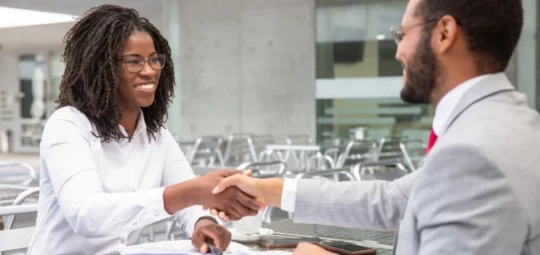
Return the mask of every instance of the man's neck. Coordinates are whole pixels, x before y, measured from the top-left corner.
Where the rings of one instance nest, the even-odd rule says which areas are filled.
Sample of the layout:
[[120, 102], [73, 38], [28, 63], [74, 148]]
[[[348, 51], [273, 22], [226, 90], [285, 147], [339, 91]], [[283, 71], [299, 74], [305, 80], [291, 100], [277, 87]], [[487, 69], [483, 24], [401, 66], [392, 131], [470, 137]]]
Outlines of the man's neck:
[[484, 75], [479, 73], [473, 72], [468, 73], [462, 73], [458, 75], [456, 74], [442, 76], [437, 82], [437, 84], [431, 95], [430, 99], [430, 103], [433, 107], [435, 109], [445, 95], [458, 86], [469, 80], [479, 76]]

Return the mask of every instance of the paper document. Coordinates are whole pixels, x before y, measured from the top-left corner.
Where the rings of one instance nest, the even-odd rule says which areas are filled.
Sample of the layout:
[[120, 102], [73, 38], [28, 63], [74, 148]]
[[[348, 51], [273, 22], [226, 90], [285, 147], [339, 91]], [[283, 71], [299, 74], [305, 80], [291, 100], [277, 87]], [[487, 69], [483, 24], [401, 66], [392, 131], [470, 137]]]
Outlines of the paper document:
[[[203, 255], [203, 254], [193, 247], [190, 240], [181, 240], [179, 241], [173, 241], [149, 243], [131, 246], [125, 248], [119, 252], [123, 255]], [[288, 255], [292, 254], [291, 252], [275, 251], [253, 251], [249, 248], [236, 242], [231, 242], [228, 248], [223, 254], [236, 255]], [[204, 254], [207, 255], [210, 253]]]

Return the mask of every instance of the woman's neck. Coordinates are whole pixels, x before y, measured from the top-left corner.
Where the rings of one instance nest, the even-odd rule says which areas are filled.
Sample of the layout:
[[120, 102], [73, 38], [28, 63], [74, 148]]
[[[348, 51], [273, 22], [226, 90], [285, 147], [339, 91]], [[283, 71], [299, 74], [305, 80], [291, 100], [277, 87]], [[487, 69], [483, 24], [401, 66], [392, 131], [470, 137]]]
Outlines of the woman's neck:
[[132, 109], [128, 109], [123, 112], [121, 117], [120, 124], [125, 130], [129, 138], [131, 139], [137, 126], [138, 116], [139, 118], [140, 109], [136, 108]]

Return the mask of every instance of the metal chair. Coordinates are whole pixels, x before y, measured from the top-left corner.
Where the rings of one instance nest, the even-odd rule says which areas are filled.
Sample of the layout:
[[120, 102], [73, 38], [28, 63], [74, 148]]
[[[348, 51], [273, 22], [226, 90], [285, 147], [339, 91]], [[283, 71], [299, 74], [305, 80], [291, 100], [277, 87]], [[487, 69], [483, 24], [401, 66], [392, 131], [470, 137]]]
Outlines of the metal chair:
[[291, 145], [312, 145], [313, 143], [313, 139], [308, 135], [298, 134], [296, 135], [288, 135], [286, 138], [286, 144]]
[[237, 167], [237, 170], [252, 170], [252, 176], [258, 178], [280, 177], [284, 176], [286, 168], [286, 163], [282, 161], [276, 160], [278, 161], [262, 162], [246, 162]]
[[27, 185], [4, 184], [0, 184], [0, 206], [4, 206], [11, 205], [15, 202], [19, 195], [28, 189], [34, 187], [25, 186]]
[[[30, 198], [39, 193], [40, 189], [39, 187], [32, 187], [34, 188], [29, 188], [25, 190], [16, 197], [12, 204], [12, 206], [16, 206], [21, 205], [26, 202], [26, 200]], [[8, 216], [4, 217], [4, 221], [5, 229], [10, 229], [14, 227], [15, 218], [15, 215], [10, 215], [12, 216]], [[37, 217], [37, 215], [30, 215], [31, 219]], [[37, 200], [32, 202], [37, 203]]]
[[[407, 168], [405, 167], [400, 159], [390, 159], [392, 160], [387, 160], [375, 162], [371, 162], [359, 163], [352, 168], [352, 173], [356, 180], [360, 181], [365, 180], [371, 180], [378, 179], [390, 181], [401, 177], [409, 173]], [[367, 171], [370, 174], [366, 174]]]
[[[10, 251], [18, 250], [28, 248], [33, 234], [36, 227], [32, 226], [28, 227], [13, 229], [8, 229], [0, 231], [0, 253]], [[32, 213], [37, 213], [37, 204], [31, 204], [27, 205], [8, 206], [0, 207], [0, 216], [9, 216]]]
[[425, 157], [425, 153], [426, 149], [425, 145], [422, 140], [416, 139], [414, 140], [405, 140], [400, 143], [400, 147], [402, 151], [403, 156], [403, 160], [406, 165], [410, 171], [416, 171]]
[[345, 177], [346, 182], [347, 181], [356, 181], [356, 179], [353, 174], [352, 174], [350, 169], [332, 169], [328, 170], [325, 170], [313, 172], [301, 173], [297, 175], [296, 175], [295, 179], [306, 179], [313, 178], [318, 179], [322, 178], [327, 180], [330, 175], [334, 181], [341, 181], [343, 180], [339, 177], [341, 176]]
[[387, 160], [399, 158], [401, 159], [403, 155], [403, 153], [401, 149], [401, 142], [407, 139], [408, 138], [402, 137], [388, 137], [390, 138], [385, 138], [381, 139], [379, 144], [377, 150], [378, 159], [375, 161], [382, 160]]
[[316, 155], [311, 156], [308, 160], [307, 162], [306, 171], [308, 172], [326, 170], [333, 169], [337, 166], [336, 165], [334, 161], [331, 157], [327, 155], [323, 155], [322, 153], [318, 152], [317, 151]]
[[0, 161], [0, 167], [1, 171], [8, 169], [12, 170], [21, 169], [29, 174], [26, 176], [22, 176], [17, 174], [16, 176], [9, 178], [3, 178], [3, 180], [0, 180], [1, 183], [7, 183], [25, 185], [27, 186], [37, 181], [38, 175], [37, 171], [29, 164], [25, 162], [19, 161]]
[[252, 135], [251, 138], [254, 150], [256, 153], [265, 150], [267, 145], [274, 144], [275, 144], [275, 140], [272, 135], [266, 134], [262, 134], [264, 135]]
[[253, 146], [252, 134], [233, 134], [228, 137], [225, 151], [224, 156], [224, 161], [226, 166], [236, 166], [246, 161], [255, 162], [257, 161], [257, 154], [254, 145]]
[[377, 146], [377, 142], [373, 140], [351, 140], [347, 145], [344, 151], [340, 155], [336, 163], [336, 168], [344, 168], [349, 165], [352, 166], [360, 162], [364, 162], [377, 161], [378, 159]]
[[222, 138], [218, 136], [204, 136], [197, 139], [195, 143], [187, 155], [187, 159], [192, 165], [205, 166], [214, 166], [217, 158], [218, 164], [220, 167], [224, 167], [225, 163], [223, 155], [221, 151], [221, 147], [223, 142]]
[[258, 161], [261, 162], [280, 161], [284, 161], [284, 159], [282, 153], [279, 151], [278, 151], [271, 149], [265, 149], [259, 153]]

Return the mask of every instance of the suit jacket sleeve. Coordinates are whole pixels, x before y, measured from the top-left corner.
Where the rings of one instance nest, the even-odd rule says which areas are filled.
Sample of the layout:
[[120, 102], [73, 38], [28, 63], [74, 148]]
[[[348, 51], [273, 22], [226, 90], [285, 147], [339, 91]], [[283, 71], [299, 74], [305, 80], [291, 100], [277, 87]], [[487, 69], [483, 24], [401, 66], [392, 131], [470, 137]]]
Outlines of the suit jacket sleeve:
[[416, 175], [416, 171], [392, 182], [384, 181], [338, 182], [311, 180], [299, 180], [297, 189], [294, 218], [295, 222], [338, 226], [342, 227], [384, 230], [388, 230], [395, 229], [404, 211], [408, 200], [409, 194], [415, 181]]
[[484, 156], [479, 148], [473, 148], [467, 145], [456, 145], [443, 148], [432, 155], [420, 171], [412, 194], [414, 198], [411, 203], [420, 244], [419, 255], [446, 254], [488, 254], [493, 255], [520, 254], [527, 231], [527, 217], [515, 196], [507, 178], [500, 170], [493, 161]]

